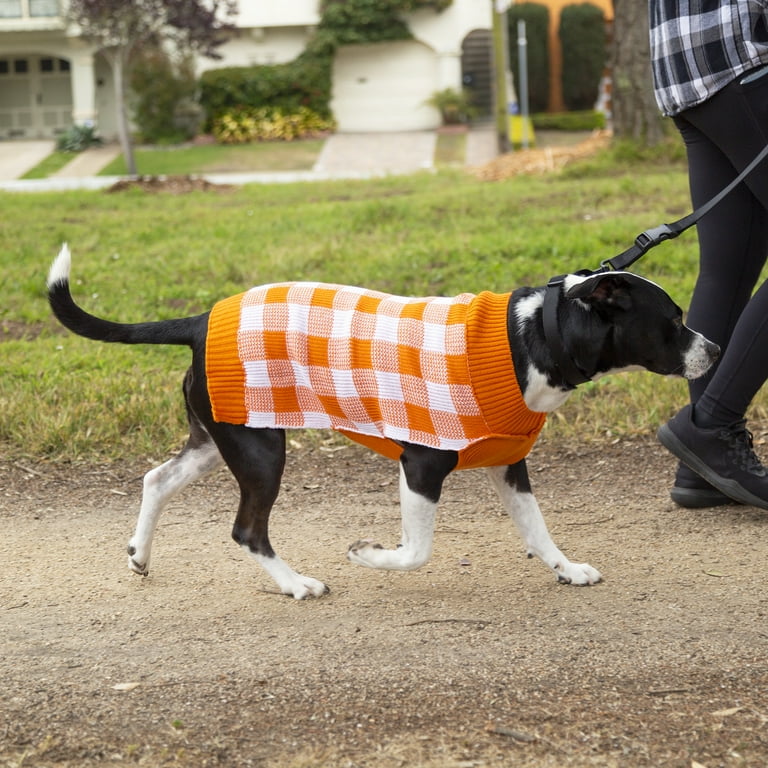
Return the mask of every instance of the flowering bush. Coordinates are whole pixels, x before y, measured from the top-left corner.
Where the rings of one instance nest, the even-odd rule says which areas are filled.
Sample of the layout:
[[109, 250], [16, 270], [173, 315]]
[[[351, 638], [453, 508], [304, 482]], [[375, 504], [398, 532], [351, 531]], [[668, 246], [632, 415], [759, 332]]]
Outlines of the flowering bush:
[[291, 141], [299, 138], [303, 138], [334, 130], [335, 122], [331, 119], [326, 119], [306, 107], [300, 107], [296, 112], [286, 113], [278, 109], [264, 108], [241, 108], [227, 112], [215, 120], [213, 126], [213, 134], [218, 142], [231, 144], [265, 140], [278, 140]]

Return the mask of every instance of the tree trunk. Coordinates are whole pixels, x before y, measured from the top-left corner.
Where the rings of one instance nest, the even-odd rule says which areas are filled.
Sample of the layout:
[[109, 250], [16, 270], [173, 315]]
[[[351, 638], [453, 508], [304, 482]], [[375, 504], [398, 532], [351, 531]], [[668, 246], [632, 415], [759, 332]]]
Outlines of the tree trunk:
[[115, 49], [108, 57], [113, 71], [113, 79], [117, 109], [117, 127], [119, 139], [126, 164], [128, 175], [137, 175], [137, 171], [131, 138], [126, 104], [125, 81], [125, 62], [127, 55], [123, 49]]
[[614, 14], [613, 36], [611, 53], [612, 65], [612, 107], [614, 136], [618, 138], [628, 138], [650, 146], [659, 142], [664, 134], [661, 114], [654, 100], [650, 59], [648, 7], [648, 0], [613, 0]]

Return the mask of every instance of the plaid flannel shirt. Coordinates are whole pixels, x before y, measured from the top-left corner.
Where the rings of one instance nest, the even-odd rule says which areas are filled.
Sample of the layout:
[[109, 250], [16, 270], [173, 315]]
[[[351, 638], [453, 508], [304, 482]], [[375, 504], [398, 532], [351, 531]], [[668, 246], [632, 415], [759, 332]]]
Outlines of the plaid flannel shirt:
[[764, 0], [649, 0], [649, 10], [651, 59], [656, 100], [664, 114], [671, 116], [705, 101], [742, 74], [768, 62], [768, 3]]

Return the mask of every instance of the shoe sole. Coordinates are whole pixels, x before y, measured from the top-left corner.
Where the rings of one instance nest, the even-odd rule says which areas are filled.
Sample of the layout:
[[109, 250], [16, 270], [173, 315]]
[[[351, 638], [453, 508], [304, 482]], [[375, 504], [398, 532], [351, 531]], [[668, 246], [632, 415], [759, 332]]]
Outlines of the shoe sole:
[[768, 502], [754, 495], [744, 488], [738, 481], [728, 478], [724, 478], [718, 475], [686, 446], [685, 446], [666, 424], [660, 427], [657, 433], [657, 437], [662, 444], [666, 448], [716, 489], [730, 498], [743, 504], [768, 510]]
[[715, 489], [704, 489], [686, 488], [679, 486], [674, 486], [670, 491], [670, 497], [678, 506], [686, 508], [706, 508], [730, 505], [736, 505], [740, 503]]

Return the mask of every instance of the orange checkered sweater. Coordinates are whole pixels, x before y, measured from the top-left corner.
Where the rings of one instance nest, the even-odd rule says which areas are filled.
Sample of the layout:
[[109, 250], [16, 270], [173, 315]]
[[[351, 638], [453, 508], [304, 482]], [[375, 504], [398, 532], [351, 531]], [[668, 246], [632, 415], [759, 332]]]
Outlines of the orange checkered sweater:
[[544, 423], [546, 414], [528, 410], [516, 380], [507, 334], [507, 311], [510, 294], [464, 294], [451, 298], [406, 298], [357, 288], [315, 283], [286, 283], [259, 287], [217, 303], [210, 312], [206, 357], [208, 388], [215, 421], [261, 428], [332, 428], [392, 459], [400, 457], [402, 441], [459, 452], [458, 469], [516, 463], [528, 454]]

